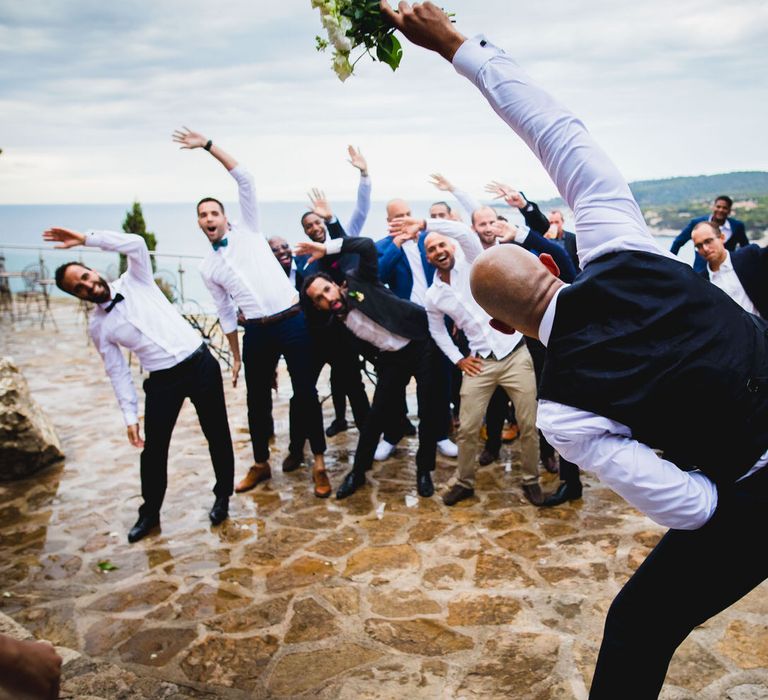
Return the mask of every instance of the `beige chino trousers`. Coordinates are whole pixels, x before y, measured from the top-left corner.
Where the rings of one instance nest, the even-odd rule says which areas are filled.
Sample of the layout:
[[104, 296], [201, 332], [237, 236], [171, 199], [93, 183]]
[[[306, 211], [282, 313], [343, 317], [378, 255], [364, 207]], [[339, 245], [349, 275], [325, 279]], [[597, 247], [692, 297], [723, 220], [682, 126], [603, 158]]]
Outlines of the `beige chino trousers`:
[[502, 387], [514, 404], [516, 417], [520, 432], [523, 483], [529, 484], [538, 482], [539, 442], [536, 426], [537, 394], [533, 363], [527, 346], [523, 345], [502, 359], [483, 359], [483, 369], [478, 376], [464, 375], [462, 379], [460, 421], [457, 443], [458, 447], [458, 465], [455, 481], [466, 488], [474, 488], [475, 469], [480, 440], [479, 433], [490, 398], [497, 387]]

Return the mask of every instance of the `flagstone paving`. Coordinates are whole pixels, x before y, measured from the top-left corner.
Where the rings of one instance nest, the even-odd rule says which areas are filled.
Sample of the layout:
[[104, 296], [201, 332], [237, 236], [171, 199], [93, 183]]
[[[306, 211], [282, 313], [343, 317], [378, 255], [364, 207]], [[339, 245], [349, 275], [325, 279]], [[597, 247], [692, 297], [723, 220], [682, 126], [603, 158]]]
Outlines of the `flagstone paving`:
[[[67, 461], [27, 481], [0, 484], [0, 609], [32, 634], [78, 652], [64, 666], [63, 696], [117, 698], [524, 698], [547, 699], [586, 698], [606, 611], [613, 597], [664, 531], [587, 476], [583, 501], [540, 511], [522, 499], [516, 443], [505, 446], [501, 462], [479, 470], [476, 496], [449, 509], [438, 499], [405, 498], [415, 496], [415, 438], [403, 442], [392, 459], [376, 465], [365, 487], [345, 501], [315, 499], [307, 468], [285, 475], [279, 469], [286, 450], [288, 378], [281, 372], [276, 399], [272, 481], [231, 500], [231, 518], [218, 528], [210, 525], [212, 470], [192, 406], [185, 405], [173, 437], [161, 533], [130, 546], [125, 539], [140, 502], [137, 451], [129, 445], [111, 387], [71, 303], [54, 304], [59, 333], [26, 324], [0, 326], [0, 354], [13, 356], [24, 372], [34, 396], [56, 424]], [[693, 632], [674, 658], [662, 698], [768, 698], [768, 589], [765, 584], [730, 609]], [[250, 464], [244, 385], [226, 392], [240, 476]], [[335, 486], [349, 468], [357, 436], [354, 428], [329, 440], [328, 468]], [[453, 461], [438, 457], [435, 483], [444, 484], [454, 468]], [[326, 425], [330, 420], [330, 401], [324, 402]]]

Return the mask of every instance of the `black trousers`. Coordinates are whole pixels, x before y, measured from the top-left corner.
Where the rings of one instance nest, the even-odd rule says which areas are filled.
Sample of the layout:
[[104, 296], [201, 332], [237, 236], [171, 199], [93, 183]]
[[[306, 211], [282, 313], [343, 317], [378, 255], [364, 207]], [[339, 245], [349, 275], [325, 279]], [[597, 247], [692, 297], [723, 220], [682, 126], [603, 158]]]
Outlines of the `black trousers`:
[[719, 491], [717, 511], [701, 529], [689, 531], [669, 530], [613, 601], [608, 614], [590, 695], [593, 700], [624, 698], [637, 699], [656, 698], [661, 690], [670, 660], [675, 650], [694, 628], [736, 602], [768, 577], [768, 557], [763, 549], [766, 514], [768, 510], [768, 468], [764, 468], [752, 476], [734, 485], [730, 491]]
[[419, 422], [419, 445], [416, 456], [417, 471], [421, 472], [434, 470], [436, 445], [440, 425], [444, 418], [444, 412], [440, 410], [441, 394], [437, 386], [441, 376], [441, 364], [437, 347], [432, 340], [414, 340], [397, 352], [380, 352], [376, 361], [377, 384], [368, 418], [360, 431], [353, 467], [356, 472], [362, 473], [371, 468], [377, 444], [390, 416], [401, 413], [404, 392], [412, 376], [416, 379]]
[[281, 355], [285, 358], [292, 385], [297, 424], [304, 426], [313, 454], [324, 454], [326, 446], [321, 410], [317, 396], [311, 344], [303, 313], [265, 325], [247, 324], [243, 340], [243, 361], [245, 368], [249, 427], [255, 463], [268, 461], [272, 421], [272, 386], [274, 370]]
[[[307, 359], [313, 363], [313, 386], [315, 386], [321, 370], [326, 363], [331, 365], [331, 382], [336, 418], [345, 418], [346, 397], [348, 397], [355, 422], [359, 429], [363, 426], [368, 416], [370, 405], [361, 374], [362, 364], [349, 332], [345, 327], [334, 323], [319, 338], [317, 334], [312, 334], [312, 357]], [[308, 436], [307, 428], [302, 422], [296, 398], [292, 397], [289, 406], [289, 453], [298, 457], [303, 455], [305, 442]], [[336, 391], [341, 392], [341, 415], [338, 414]]]
[[159, 514], [167, 487], [167, 459], [172, 432], [184, 400], [189, 397], [195, 407], [202, 430], [207, 440], [216, 480], [213, 491], [216, 496], [229, 496], [233, 493], [234, 455], [228, 422], [220, 367], [204, 345], [201, 350], [172, 368], [151, 373], [143, 383], [145, 394], [145, 445], [140, 458], [140, 465], [143, 503], [139, 510], [141, 516], [153, 516]]

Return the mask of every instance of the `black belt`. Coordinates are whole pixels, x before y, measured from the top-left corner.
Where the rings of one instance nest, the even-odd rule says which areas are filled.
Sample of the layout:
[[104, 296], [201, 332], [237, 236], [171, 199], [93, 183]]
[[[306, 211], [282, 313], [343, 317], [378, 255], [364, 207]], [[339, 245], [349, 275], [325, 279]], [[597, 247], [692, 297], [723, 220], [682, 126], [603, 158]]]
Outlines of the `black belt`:
[[297, 303], [292, 306], [282, 311], [272, 315], [254, 319], [247, 319], [243, 322], [245, 326], [254, 325], [258, 326], [263, 325], [268, 325], [294, 316], [301, 312], [301, 303]]
[[189, 366], [201, 357], [206, 352], [207, 346], [203, 341], [197, 349], [183, 360], [172, 367], [161, 370], [157, 370], [150, 372], [150, 375], [161, 375], [177, 371]]

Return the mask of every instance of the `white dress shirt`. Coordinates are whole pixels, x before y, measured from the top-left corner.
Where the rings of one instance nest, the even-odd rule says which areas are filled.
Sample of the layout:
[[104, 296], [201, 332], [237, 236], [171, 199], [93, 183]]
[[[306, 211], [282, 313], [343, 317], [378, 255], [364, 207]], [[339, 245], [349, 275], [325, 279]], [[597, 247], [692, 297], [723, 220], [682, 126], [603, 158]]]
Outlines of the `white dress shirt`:
[[381, 351], [397, 351], [409, 344], [410, 340], [388, 331], [358, 309], [351, 309], [345, 318], [344, 323], [355, 336], [371, 344]]
[[[532, 84], [531, 80], [510, 57], [480, 37], [463, 43], [453, 58], [455, 69], [476, 84], [497, 113], [526, 143], [542, 163], [575, 216], [578, 253], [581, 267], [609, 252], [634, 250], [675, 257], [658, 247], [648, 231], [641, 212], [621, 174], [579, 120], [543, 90]], [[699, 472], [684, 472], [668, 461], [660, 458], [647, 446], [633, 439], [627, 426], [589, 412], [554, 402], [540, 400], [536, 423], [549, 442], [566, 458], [584, 469], [595, 473], [628, 501], [661, 525], [681, 529], [697, 529], [708, 521], [717, 507], [717, 489], [713, 482]], [[559, 294], [554, 296], [542, 320], [539, 337], [545, 345], [549, 340]], [[751, 473], [768, 462], [768, 453], [752, 469]]]
[[472, 215], [474, 211], [481, 207], [480, 202], [463, 190], [455, 187], [452, 193], [453, 195], [465, 211], [470, 221], [471, 221]]
[[259, 232], [258, 212], [252, 175], [239, 165], [229, 172], [237, 182], [243, 224], [233, 224], [226, 235], [227, 245], [211, 251], [201, 264], [200, 273], [214, 300], [224, 333], [235, 331], [237, 327], [237, 306], [241, 309], [247, 319], [257, 319], [276, 314], [289, 308], [298, 301], [298, 293], [272, 252], [265, 237]]
[[103, 360], [106, 371], [112, 384], [126, 424], [133, 425], [138, 422], [138, 400], [129, 369], [120, 347], [124, 347], [136, 354], [143, 368], [151, 372], [171, 368], [191, 355], [202, 343], [200, 336], [180, 315], [155, 283], [149, 254], [144, 240], [139, 235], [102, 231], [88, 231], [84, 245], [122, 253], [128, 257], [128, 268], [122, 276], [109, 286], [113, 297], [119, 292], [125, 299], [116, 304], [108, 314], [105, 310], [110, 302], [97, 305], [90, 316], [89, 333]]
[[713, 271], [708, 264], [708, 272], [710, 281], [722, 290], [744, 309], [754, 315], [761, 316], [744, 289], [733, 267], [729, 251], [725, 250], [726, 257], [717, 271]]
[[450, 271], [450, 283], [441, 280], [439, 269], [435, 273], [432, 286], [426, 292], [426, 307], [430, 333], [442, 352], [455, 364], [464, 357], [451, 339], [444, 322], [444, 316], [448, 315], [465, 334], [472, 354], [486, 359], [492, 354], [500, 361], [513, 351], [522, 338], [522, 333], [503, 334], [489, 326], [491, 318], [473, 298], [470, 287], [471, 264], [483, 249], [478, 237], [470, 228], [460, 222], [436, 219], [427, 221], [427, 229], [453, 238], [459, 245], [464, 254], [464, 259], [456, 258], [454, 266]]
[[428, 286], [421, 253], [417, 241], [413, 240], [408, 240], [403, 242], [401, 248], [406, 256], [412, 275], [413, 284], [409, 300], [423, 307], [425, 304], [425, 299]]
[[352, 213], [345, 229], [348, 236], [353, 237], [360, 236], [370, 210], [371, 198], [371, 190], [372, 186], [370, 177], [361, 175], [358, 187], [356, 205]]
[[[725, 221], [722, 225], [717, 226], [723, 235], [726, 243], [730, 239], [733, 234], [729, 219], [727, 217]], [[711, 214], [708, 221], [711, 223], [713, 222], [713, 218]]]

